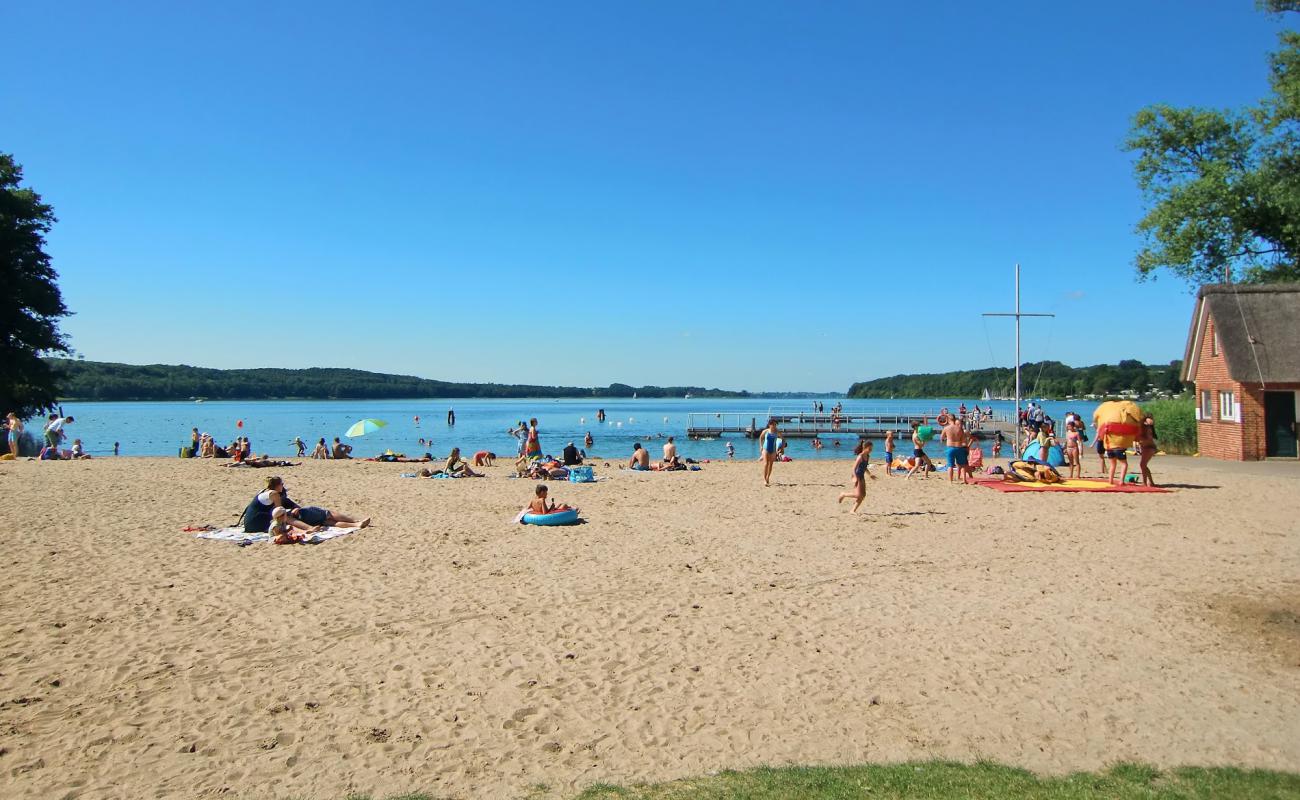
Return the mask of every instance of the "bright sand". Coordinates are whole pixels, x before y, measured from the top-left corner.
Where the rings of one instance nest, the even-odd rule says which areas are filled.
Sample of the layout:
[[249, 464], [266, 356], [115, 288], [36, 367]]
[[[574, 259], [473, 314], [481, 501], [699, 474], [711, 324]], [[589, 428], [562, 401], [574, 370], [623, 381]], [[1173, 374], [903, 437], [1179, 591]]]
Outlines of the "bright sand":
[[[1300, 769], [1300, 469], [1254, 470], [1169, 457], [1154, 462], [1158, 477], [1189, 486], [1170, 494], [1004, 494], [936, 479], [874, 481], [862, 515], [834, 503], [850, 472], [849, 462], [777, 464], [774, 488], [762, 488], [754, 461], [709, 465], [697, 473], [639, 474], [597, 468], [608, 479], [594, 485], [552, 484], [552, 498], [578, 504], [588, 524], [561, 529], [510, 524], [534, 486], [498, 465], [485, 480], [402, 480], [411, 465], [316, 462], [285, 470], [230, 470], [211, 462], [153, 459], [0, 463], [0, 587], [0, 791], [6, 798], [235, 796], [340, 799], [352, 789], [382, 795], [418, 789], [449, 797], [513, 797], [543, 783], [561, 797], [594, 782], [657, 780], [762, 764], [939, 758], [990, 758], [1048, 772], [1097, 767], [1119, 759]], [[186, 523], [230, 523], [267, 475], [282, 472], [294, 499], [375, 517], [373, 529], [316, 547], [236, 546], [179, 532]]]

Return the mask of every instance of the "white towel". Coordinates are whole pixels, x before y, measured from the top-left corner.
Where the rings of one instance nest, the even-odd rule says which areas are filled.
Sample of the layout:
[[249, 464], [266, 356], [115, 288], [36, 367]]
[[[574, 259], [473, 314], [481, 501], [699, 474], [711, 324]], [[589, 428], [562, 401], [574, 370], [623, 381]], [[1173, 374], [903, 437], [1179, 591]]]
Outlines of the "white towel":
[[[267, 532], [246, 533], [242, 527], [231, 527], [212, 531], [203, 531], [196, 534], [196, 538], [235, 542], [247, 542], [251, 543], [270, 542], [273, 537]], [[319, 543], [357, 532], [361, 528], [345, 528], [329, 527], [307, 536], [306, 542], [313, 544]]]

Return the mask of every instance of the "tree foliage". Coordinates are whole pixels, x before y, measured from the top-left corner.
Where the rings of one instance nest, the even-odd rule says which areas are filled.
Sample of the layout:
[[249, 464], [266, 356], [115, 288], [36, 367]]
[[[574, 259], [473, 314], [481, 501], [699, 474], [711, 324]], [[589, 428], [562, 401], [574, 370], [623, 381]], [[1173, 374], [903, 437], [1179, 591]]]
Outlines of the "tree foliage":
[[46, 235], [55, 221], [52, 208], [33, 189], [21, 187], [22, 170], [11, 155], [0, 153], [0, 415], [12, 410], [25, 418], [52, 406], [56, 398], [56, 377], [49, 362], [41, 358], [41, 354], [68, 352], [66, 341], [58, 327], [59, 319], [68, 315], [57, 282], [57, 275], [44, 248]]
[[[1069, 396], [1098, 395], [1111, 396], [1130, 391], [1143, 395], [1157, 391], [1178, 394], [1185, 390], [1179, 378], [1182, 362], [1177, 360], [1165, 365], [1146, 365], [1137, 360], [1123, 360], [1117, 364], [1074, 368], [1055, 360], [1022, 364], [1022, 389], [1026, 396], [1060, 399]], [[1015, 376], [1013, 368], [997, 367], [984, 369], [931, 374], [904, 374], [852, 384], [848, 392], [850, 398], [979, 398], [985, 389], [998, 396], [1013, 396]]]
[[193, 398], [254, 400], [271, 399], [359, 399], [631, 397], [681, 397], [687, 393], [702, 397], [746, 397], [749, 393], [691, 387], [635, 387], [621, 383], [601, 388], [459, 383], [349, 369], [316, 368], [306, 369], [215, 369], [178, 365], [138, 365], [64, 359], [51, 359], [61, 375], [59, 396], [64, 399], [101, 400], [184, 400]]
[[[1280, 50], [1269, 57], [1271, 96], [1256, 107], [1235, 111], [1153, 105], [1136, 113], [1125, 147], [1138, 155], [1134, 167], [1136, 181], [1148, 204], [1148, 211], [1136, 227], [1144, 242], [1134, 262], [1141, 279], [1165, 269], [1193, 284], [1226, 281], [1262, 282], [1300, 279], [1300, 33], [1283, 32]], [[1271, 11], [1295, 10], [1300, 0], [1270, 0], [1260, 5]]]

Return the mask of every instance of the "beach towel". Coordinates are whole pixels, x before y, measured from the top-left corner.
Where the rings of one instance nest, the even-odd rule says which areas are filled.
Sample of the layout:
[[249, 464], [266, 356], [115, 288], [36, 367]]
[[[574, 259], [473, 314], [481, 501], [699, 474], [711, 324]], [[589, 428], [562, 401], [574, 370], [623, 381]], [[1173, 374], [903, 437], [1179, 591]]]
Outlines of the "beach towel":
[[[246, 533], [242, 527], [230, 527], [221, 529], [200, 532], [196, 534], [196, 538], [252, 544], [266, 542], [270, 542], [272, 538], [269, 532]], [[308, 536], [305, 543], [316, 544], [358, 532], [361, 528], [339, 528], [330, 527]]]
[[1069, 479], [1053, 484], [1026, 481], [1018, 482], [1009, 482], [994, 478], [976, 478], [975, 484], [1004, 492], [1028, 492], [1037, 491], [1127, 493], [1166, 493], [1171, 490], [1158, 487], [1151, 487], [1133, 484], [1114, 485], [1105, 480], [1089, 479]]

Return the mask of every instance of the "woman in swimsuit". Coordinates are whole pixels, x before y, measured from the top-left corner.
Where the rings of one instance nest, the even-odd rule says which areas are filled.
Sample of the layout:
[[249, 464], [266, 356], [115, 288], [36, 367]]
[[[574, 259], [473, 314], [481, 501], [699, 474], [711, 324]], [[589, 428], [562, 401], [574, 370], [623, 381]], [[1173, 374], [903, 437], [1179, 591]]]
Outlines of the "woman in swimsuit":
[[1081, 438], [1075, 422], [1069, 421], [1066, 427], [1066, 442], [1065, 453], [1069, 469], [1068, 478], [1082, 478], [1080, 455]]
[[872, 441], [862, 440], [855, 449], [856, 459], [853, 466], [853, 491], [840, 494], [837, 500], [837, 504], [848, 498], [856, 498], [852, 511], [856, 512], [863, 502], [865, 495], [865, 479], [869, 476], [873, 481], [877, 477], [868, 471], [870, 458], [873, 447]]
[[457, 446], [451, 452], [445, 464], [444, 469], [445, 473], [454, 477], [482, 477], [482, 474], [473, 471], [468, 463], [461, 458], [460, 450]]
[[1155, 454], [1157, 449], [1156, 440], [1156, 432], [1152, 416], [1148, 414], [1143, 419], [1137, 441], [1140, 446], [1140, 459], [1139, 464], [1143, 485], [1155, 487], [1154, 479], [1149, 468], [1149, 462]]
[[770, 486], [770, 481], [773, 465], [776, 461], [779, 436], [777, 430], [777, 421], [773, 418], [769, 420], [768, 426], [760, 435], [760, 458], [763, 463], [763, 477], [765, 486]]
[[536, 418], [530, 418], [525, 447], [525, 455], [529, 458], [539, 458], [542, 454], [537, 426], [538, 422]]
[[19, 455], [19, 442], [23, 429], [23, 425], [14, 412], [9, 412], [6, 417], [7, 438], [8, 448], [11, 455], [16, 459]]

